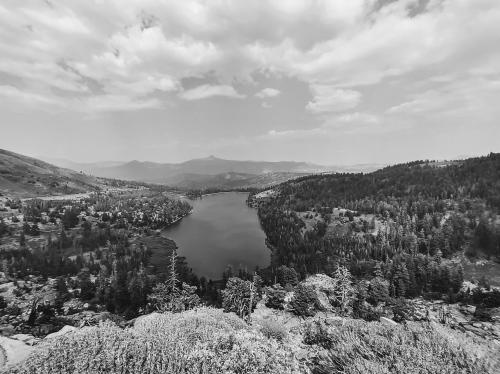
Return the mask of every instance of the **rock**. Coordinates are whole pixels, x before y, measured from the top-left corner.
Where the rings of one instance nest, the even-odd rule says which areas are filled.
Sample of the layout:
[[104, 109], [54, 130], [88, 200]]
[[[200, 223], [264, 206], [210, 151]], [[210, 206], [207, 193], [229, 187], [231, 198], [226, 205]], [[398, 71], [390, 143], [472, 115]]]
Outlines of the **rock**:
[[476, 311], [476, 307], [471, 305], [468, 305], [461, 308], [461, 311], [465, 314], [469, 314], [473, 315]]
[[472, 326], [476, 328], [482, 328], [483, 326], [483, 324], [478, 322], [474, 322], [473, 324], [472, 322]]
[[30, 346], [36, 345], [40, 340], [40, 339], [33, 336], [34, 335], [26, 334], [15, 334], [17, 335], [13, 335], [9, 338], [14, 339], [15, 339], [23, 342]]
[[480, 328], [475, 327], [471, 325], [466, 325], [464, 326], [466, 330], [479, 336], [484, 338], [489, 334]]
[[19, 363], [27, 358], [34, 348], [28, 345], [21, 341], [5, 337], [0, 337], [0, 369]]
[[382, 322], [384, 324], [391, 326], [396, 326], [399, 324], [393, 320], [389, 318], [384, 317], [380, 317], [380, 322]]
[[77, 328], [73, 326], [65, 325], [62, 329], [56, 332], [49, 334], [44, 338], [46, 339], [50, 339], [58, 337], [74, 331], [78, 329]]

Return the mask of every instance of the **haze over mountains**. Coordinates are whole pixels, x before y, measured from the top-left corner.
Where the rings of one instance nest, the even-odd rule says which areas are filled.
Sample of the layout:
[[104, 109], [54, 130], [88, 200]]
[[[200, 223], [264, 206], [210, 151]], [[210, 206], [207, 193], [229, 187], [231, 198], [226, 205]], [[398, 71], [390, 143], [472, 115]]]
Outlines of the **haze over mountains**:
[[211, 156], [204, 158], [194, 159], [180, 163], [162, 163], [143, 161], [117, 162], [113, 161], [93, 163], [77, 163], [66, 160], [52, 160], [53, 164], [87, 173], [93, 176], [154, 183], [160, 183], [183, 188], [198, 188], [221, 187], [229, 188], [248, 187], [256, 187], [281, 182], [305, 174], [328, 172], [368, 172], [378, 169], [381, 165], [370, 164], [349, 166], [324, 166], [305, 162], [287, 161], [272, 162], [264, 161], [249, 161], [229, 160]]

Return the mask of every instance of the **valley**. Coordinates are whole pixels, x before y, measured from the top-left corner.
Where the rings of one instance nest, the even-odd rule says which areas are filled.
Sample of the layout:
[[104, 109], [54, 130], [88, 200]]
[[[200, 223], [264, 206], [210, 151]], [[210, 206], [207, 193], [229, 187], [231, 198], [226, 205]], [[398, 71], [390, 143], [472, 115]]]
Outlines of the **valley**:
[[[391, 166], [369, 173], [295, 174], [287, 171], [282, 181], [247, 185], [255, 177], [239, 171], [227, 173], [243, 183], [212, 185], [205, 183], [175, 188], [144, 181], [129, 182], [80, 174], [10, 153], [3, 158], [3, 166], [22, 162], [23, 168], [11, 167], [22, 186], [27, 178], [66, 178], [72, 181], [72, 189], [41, 187], [16, 190], [11, 178], [0, 186], [4, 194], [0, 198], [0, 331], [4, 365], [10, 365], [13, 373], [33, 372], [34, 368], [24, 357], [45, 357], [47, 368], [59, 365], [50, 339], [78, 346], [83, 353], [90, 334], [107, 345], [110, 334], [123, 340], [126, 349], [129, 333], [145, 341], [161, 339], [165, 330], [186, 335], [184, 324], [194, 318], [201, 327], [216, 317], [221, 340], [236, 331], [243, 346], [258, 339], [257, 349], [267, 346], [288, 357], [283, 370], [331, 370], [330, 355], [340, 349], [335, 339], [351, 339], [365, 348], [362, 330], [379, 339], [394, 333], [407, 342], [408, 334], [421, 338], [416, 348], [408, 341], [408, 350], [433, 355], [437, 349], [431, 341], [439, 341], [452, 369], [459, 359], [469, 372], [494, 373], [499, 364], [494, 355], [500, 344], [500, 292], [498, 281], [499, 244], [499, 154], [447, 163], [421, 161]], [[443, 363], [431, 359], [406, 363], [417, 370], [436, 368]], [[380, 365], [400, 364], [402, 354], [387, 342], [385, 346], [395, 362], [380, 360]], [[345, 351], [345, 366], [354, 367], [358, 361], [354, 352]], [[164, 330], [140, 330], [149, 323], [160, 324]], [[167, 356], [167, 362], [184, 362], [185, 357]], [[214, 344], [208, 336], [198, 344]], [[82, 359], [75, 350], [74, 362]], [[16, 357], [11, 346], [23, 354]], [[164, 344], [180, 344], [178, 339]]]

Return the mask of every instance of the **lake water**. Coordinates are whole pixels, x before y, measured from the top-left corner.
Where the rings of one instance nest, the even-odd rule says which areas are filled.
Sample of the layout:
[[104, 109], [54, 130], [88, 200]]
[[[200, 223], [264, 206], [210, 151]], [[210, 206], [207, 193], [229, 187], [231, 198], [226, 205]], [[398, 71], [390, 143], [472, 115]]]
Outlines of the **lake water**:
[[245, 204], [248, 193], [228, 192], [204, 196], [202, 200], [188, 201], [193, 207], [193, 212], [178, 223], [165, 230], [163, 235], [168, 237], [177, 242], [179, 255], [185, 256], [189, 265], [197, 275], [206, 277], [210, 279], [221, 279], [224, 270], [229, 263], [236, 272], [240, 267], [250, 271], [254, 270], [255, 266], [264, 267], [268, 266], [270, 262], [270, 251], [265, 244], [265, 235], [259, 224], [256, 209], [250, 208]]

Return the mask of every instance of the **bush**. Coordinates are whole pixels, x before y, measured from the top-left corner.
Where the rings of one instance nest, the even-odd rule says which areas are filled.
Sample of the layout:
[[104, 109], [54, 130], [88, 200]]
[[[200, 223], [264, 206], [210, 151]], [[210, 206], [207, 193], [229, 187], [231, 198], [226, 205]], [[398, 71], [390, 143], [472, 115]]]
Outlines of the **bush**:
[[300, 374], [308, 371], [299, 362], [292, 347], [284, 343], [269, 339], [259, 332], [251, 329], [239, 318], [216, 309], [202, 308], [180, 313], [152, 314], [138, 319], [134, 328], [123, 330], [110, 323], [105, 323], [95, 327], [87, 327], [41, 343], [26, 361], [11, 370], [11, 374], [80, 373], [139, 373], [143, 374], [164, 373], [174, 374], [259, 373], [281, 373]]
[[363, 303], [361, 304], [354, 304], [353, 313], [353, 317], [362, 319], [366, 321], [379, 321], [381, 316], [382, 316], [382, 313], [371, 306], [371, 305], [367, 303]]
[[274, 285], [276, 286], [266, 288], [266, 298], [265, 305], [270, 308], [274, 309], [283, 310], [284, 308], [286, 292], [281, 286], [278, 285]]
[[326, 349], [331, 349], [333, 345], [333, 339], [325, 322], [326, 321], [315, 321], [306, 325], [304, 333], [303, 342], [308, 345], [318, 345]]
[[[235, 277], [229, 279], [224, 290], [222, 290], [222, 305], [225, 312], [233, 312], [242, 318], [248, 316], [255, 309], [258, 299], [258, 295], [251, 282]], [[251, 311], [249, 305], [252, 298]]]
[[389, 282], [381, 277], [374, 277], [370, 282], [368, 289], [367, 301], [374, 306], [381, 302], [386, 302], [389, 298]]
[[298, 284], [294, 289], [294, 294], [291, 300], [289, 305], [290, 311], [296, 315], [303, 317], [314, 316], [318, 310], [321, 310], [322, 308], [319, 301], [317, 296], [313, 288], [302, 284]]
[[492, 314], [490, 310], [486, 308], [479, 306], [478, 306], [475, 311], [474, 314], [474, 319], [480, 321], [488, 322], [492, 321]]
[[288, 335], [288, 331], [285, 326], [276, 320], [270, 319], [265, 319], [259, 322], [259, 328], [261, 333], [268, 338], [274, 339], [278, 341], [282, 341], [286, 339]]
[[477, 356], [465, 341], [458, 339], [449, 329], [442, 333], [437, 331], [436, 327], [411, 322], [404, 326], [387, 326], [380, 323], [369, 323], [359, 320], [334, 321], [331, 325], [322, 325], [327, 330], [316, 334], [316, 341], [324, 343], [318, 345], [329, 347], [325, 349], [318, 349], [311, 359], [313, 372], [323, 374], [359, 374], [363, 373], [380, 374], [411, 374], [430, 373], [453, 374], [465, 373], [470, 374], [488, 372], [481, 357]]
[[295, 269], [282, 265], [277, 270], [277, 279], [281, 286], [285, 287], [288, 285], [295, 286], [298, 282], [298, 276], [295, 270]]
[[399, 323], [407, 321], [411, 321], [413, 318], [413, 307], [406, 300], [402, 298], [399, 298], [394, 301], [393, 308], [392, 307], [394, 316], [393, 317], [394, 321], [398, 322]]

